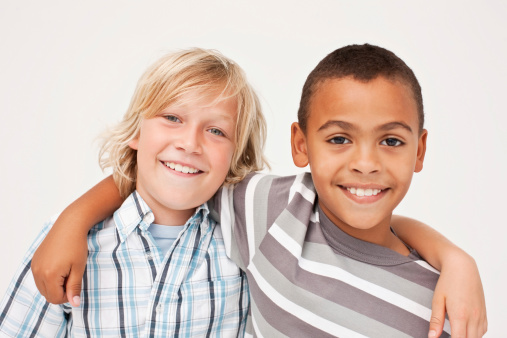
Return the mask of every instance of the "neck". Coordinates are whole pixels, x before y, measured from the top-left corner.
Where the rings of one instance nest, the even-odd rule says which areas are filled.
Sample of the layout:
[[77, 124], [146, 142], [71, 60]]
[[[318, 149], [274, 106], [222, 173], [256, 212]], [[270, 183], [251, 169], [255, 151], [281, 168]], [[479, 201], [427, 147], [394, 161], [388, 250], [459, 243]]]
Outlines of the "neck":
[[187, 221], [195, 212], [197, 208], [185, 209], [181, 210], [169, 208], [169, 207], [161, 203], [148, 194], [141, 190], [143, 189], [138, 189], [137, 191], [144, 201], [149, 207], [153, 213], [154, 217], [154, 223], [161, 225], [173, 226], [177, 226], [184, 225]]
[[332, 223], [344, 232], [353, 237], [358, 239], [388, 248], [405, 256], [409, 255], [410, 251], [400, 239], [392, 233], [390, 225], [391, 215], [374, 226], [366, 226], [362, 228], [352, 226], [344, 222], [338, 218], [332, 215], [330, 216], [328, 211], [325, 206], [321, 205], [322, 210]]
[[187, 210], [170, 210], [172, 211], [165, 210], [162, 212], [155, 211], [150, 205], [155, 217], [154, 219], [154, 223], [161, 225], [173, 226], [177, 226], [184, 225], [188, 220], [195, 212], [196, 208]]
[[351, 236], [361, 240], [379, 245], [388, 248], [401, 254], [405, 256], [410, 254], [409, 250], [401, 240], [392, 232], [389, 224], [380, 226], [381, 225], [368, 229], [358, 229], [350, 227], [350, 226], [335, 225]]

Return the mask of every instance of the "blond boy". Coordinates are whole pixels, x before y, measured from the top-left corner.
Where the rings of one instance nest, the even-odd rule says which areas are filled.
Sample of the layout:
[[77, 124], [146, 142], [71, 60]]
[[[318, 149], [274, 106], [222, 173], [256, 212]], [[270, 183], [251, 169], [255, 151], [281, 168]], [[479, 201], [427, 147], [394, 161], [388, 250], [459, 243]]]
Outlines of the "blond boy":
[[87, 235], [88, 256], [81, 295], [72, 298], [73, 308], [70, 304], [50, 305], [36, 288], [30, 268], [32, 255], [54, 223], [48, 223], [31, 247], [0, 305], [0, 336], [90, 336], [113, 337], [222, 336], [235, 337], [243, 334], [249, 307], [248, 284], [245, 275], [226, 255], [220, 227], [210, 218], [207, 202], [225, 181], [233, 183], [241, 180], [247, 173], [264, 167], [262, 148], [265, 125], [256, 96], [239, 66], [215, 51], [192, 49], [166, 55], [149, 68], [140, 79], [129, 108], [123, 119], [107, 138], [101, 151], [102, 166], [113, 168], [113, 175], [125, 202], [113, 215], [95, 225]]

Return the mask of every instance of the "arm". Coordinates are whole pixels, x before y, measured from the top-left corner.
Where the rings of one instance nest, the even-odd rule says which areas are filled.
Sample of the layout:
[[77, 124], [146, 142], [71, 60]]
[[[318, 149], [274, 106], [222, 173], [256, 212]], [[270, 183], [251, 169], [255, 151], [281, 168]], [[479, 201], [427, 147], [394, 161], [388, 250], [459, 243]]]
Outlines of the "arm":
[[34, 251], [47, 233], [52, 223], [51, 222], [46, 224], [43, 230], [34, 242], [25, 256], [21, 265], [14, 276], [3, 298], [0, 302], [0, 336], [19, 337], [37, 336], [56, 337], [62, 336], [66, 331], [67, 319], [67, 315], [70, 311], [70, 306], [66, 305], [57, 305], [49, 304], [39, 292], [35, 286], [32, 274], [30, 271], [30, 261]]
[[415, 220], [399, 216], [392, 216], [392, 226], [401, 239], [421, 254], [421, 256], [442, 273], [435, 289], [432, 307], [432, 316], [430, 324], [430, 333], [434, 330], [434, 335], [428, 337], [436, 337], [441, 334], [445, 318], [445, 314], [447, 310], [453, 337], [481, 337], [487, 330], [486, 310], [483, 289], [477, 266], [474, 259], [437, 232], [428, 226]]
[[68, 301], [74, 306], [79, 306], [81, 285], [87, 258], [87, 233], [94, 225], [113, 213], [121, 205], [122, 201], [113, 179], [109, 176], [87, 192], [64, 210], [57, 220], [47, 236], [34, 254], [31, 265], [36, 285], [42, 295], [51, 303], [64, 303]]

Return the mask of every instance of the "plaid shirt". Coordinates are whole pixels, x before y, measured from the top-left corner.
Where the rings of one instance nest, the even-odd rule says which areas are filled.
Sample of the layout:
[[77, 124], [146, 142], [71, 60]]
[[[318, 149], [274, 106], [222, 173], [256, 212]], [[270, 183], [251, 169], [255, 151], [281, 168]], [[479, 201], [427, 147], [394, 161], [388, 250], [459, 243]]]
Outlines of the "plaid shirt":
[[87, 236], [89, 253], [83, 282], [80, 307], [72, 308], [69, 304], [53, 305], [45, 301], [36, 288], [30, 268], [31, 256], [54, 223], [48, 223], [29, 250], [0, 305], [0, 336], [23, 336], [52, 337], [56, 336], [153, 337], [179, 336], [184, 337], [207, 337], [211, 336], [230, 337], [243, 336], [249, 307], [248, 283], [244, 274], [226, 255], [220, 228], [210, 217], [207, 205], [202, 205], [188, 221], [169, 252], [163, 257], [148, 229], [154, 218], [153, 213], [135, 191], [112, 216], [92, 228]]

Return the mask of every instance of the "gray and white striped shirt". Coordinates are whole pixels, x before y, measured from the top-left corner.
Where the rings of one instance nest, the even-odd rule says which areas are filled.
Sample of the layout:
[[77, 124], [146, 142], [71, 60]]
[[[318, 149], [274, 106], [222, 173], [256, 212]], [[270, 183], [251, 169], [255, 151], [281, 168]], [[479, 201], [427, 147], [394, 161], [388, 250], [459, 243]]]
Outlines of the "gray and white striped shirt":
[[[308, 173], [289, 177], [278, 177], [260, 174], [252, 174], [236, 186], [223, 188], [210, 203], [213, 218], [220, 219], [227, 253], [247, 274], [251, 293], [251, 315], [246, 333], [259, 337], [427, 337], [433, 293], [439, 274], [413, 251], [409, 256], [404, 256], [387, 248], [353, 238], [340, 230], [319, 209], [311, 175]], [[442, 337], [449, 337], [450, 327], [447, 320]]]

